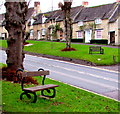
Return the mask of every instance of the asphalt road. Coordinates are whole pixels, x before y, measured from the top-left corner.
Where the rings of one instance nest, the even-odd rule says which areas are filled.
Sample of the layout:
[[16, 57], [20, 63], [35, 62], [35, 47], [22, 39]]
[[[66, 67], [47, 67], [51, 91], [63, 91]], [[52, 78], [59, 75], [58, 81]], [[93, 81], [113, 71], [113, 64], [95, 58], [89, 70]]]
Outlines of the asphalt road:
[[[81, 65], [76, 64], [62, 61], [56, 60], [40, 57], [30, 55], [26, 55], [24, 63], [25, 70], [31, 71], [35, 71], [39, 69], [40, 68], [44, 68], [42, 69], [48, 70], [50, 71], [50, 75], [48, 77], [58, 81], [72, 85], [86, 90], [92, 92], [117, 100], [120, 100], [120, 98], [118, 95], [120, 88], [119, 90], [118, 86], [120, 83], [118, 80], [120, 81], [118, 78], [118, 72], [116, 71], [112, 71], [89, 66]], [[6, 59], [6, 55], [4, 51], [0, 50], [0, 62], [5, 63]]]

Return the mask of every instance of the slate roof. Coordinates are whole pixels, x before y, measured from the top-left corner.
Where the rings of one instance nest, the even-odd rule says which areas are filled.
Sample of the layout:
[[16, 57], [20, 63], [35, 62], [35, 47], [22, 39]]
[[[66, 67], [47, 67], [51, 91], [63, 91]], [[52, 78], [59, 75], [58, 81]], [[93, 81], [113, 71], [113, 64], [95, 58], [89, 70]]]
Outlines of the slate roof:
[[114, 2], [113, 4], [101, 5], [102, 6], [91, 7], [87, 7], [82, 9], [82, 10], [76, 18], [74, 22], [85, 21], [92, 21], [96, 19], [97, 18], [104, 19], [108, 19], [111, 15], [113, 12], [114, 11], [110, 11], [114, 8], [115, 4]]
[[[119, 13], [120, 15], [120, 3], [113, 2], [115, 3], [103, 5], [91, 7], [87, 7], [79, 6], [71, 8], [71, 18], [73, 19], [73, 23], [76, 23], [80, 21], [92, 21], [98, 18], [99, 18], [103, 20], [104, 19], [108, 19], [111, 17], [110, 21], [111, 22], [117, 21], [116, 20], [118, 16]], [[34, 26], [36, 24], [42, 24], [42, 16], [43, 14], [47, 14], [48, 15], [46, 20], [45, 23], [47, 23], [51, 20], [55, 20], [57, 22], [63, 21], [64, 15], [63, 11], [61, 10], [55, 10], [57, 11], [42, 13], [37, 16], [37, 20], [34, 22]], [[118, 8], [115, 13], [116, 6], [117, 8], [118, 6]], [[110, 16], [112, 15], [113, 16], [112, 17]], [[113, 15], [111, 14], [113, 14], [115, 15]]]
[[[36, 16], [37, 20], [33, 23], [35, 24], [33, 25], [42, 24], [42, 15], [45, 15], [43, 14], [47, 15], [49, 15], [45, 17], [47, 18], [45, 22], [46, 23], [47, 23], [52, 20], [55, 20], [57, 22], [63, 21], [64, 16], [64, 12], [61, 10], [56, 10], [52, 12], [51, 10], [51, 12], [41, 13]], [[71, 9], [71, 18], [73, 19], [80, 10], [81, 10], [82, 6], [78, 6]]]
[[120, 2], [118, 5], [118, 8], [110, 19], [109, 22], [115, 22], [117, 19], [119, 15], [120, 17]]
[[39, 14], [35, 17], [36, 19], [33, 24], [33, 25], [42, 24], [42, 15], [44, 14], [41, 13]]
[[[27, 13], [26, 20], [26, 21], [31, 17], [34, 12], [34, 8], [29, 8]], [[5, 19], [4, 21], [5, 14], [0, 14], [0, 24], [1, 26], [5, 26]], [[2, 22], [2, 23], [1, 24], [1, 22]]]
[[56, 16], [58, 16], [59, 10], [55, 10], [57, 11], [52, 11], [44, 13], [42, 13], [38, 14], [35, 18], [36, 18], [35, 23], [34, 21], [33, 25], [42, 24], [42, 17], [43, 15], [47, 18], [45, 22], [46, 23], [48, 23], [52, 18], [52, 20], [55, 19]]
[[[77, 15], [82, 9], [84, 7], [80, 6], [75, 7], [71, 8], [71, 19], [73, 19], [73, 22], [74, 20]], [[64, 15], [63, 11], [62, 10], [59, 16], [58, 16], [56, 20], [57, 22], [62, 21], [63, 21]]]
[[26, 21], [31, 17], [34, 12], [34, 8], [32, 7], [33, 8], [29, 8], [27, 13], [26, 20]]

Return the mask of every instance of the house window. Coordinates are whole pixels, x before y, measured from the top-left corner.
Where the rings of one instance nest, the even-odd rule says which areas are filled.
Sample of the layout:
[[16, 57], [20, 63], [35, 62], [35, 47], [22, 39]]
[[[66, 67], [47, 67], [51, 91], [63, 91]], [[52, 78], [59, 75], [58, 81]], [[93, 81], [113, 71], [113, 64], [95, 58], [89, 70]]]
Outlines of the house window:
[[96, 19], [95, 22], [95, 24], [101, 24], [102, 22], [102, 20], [100, 19]]
[[78, 26], [83, 26], [83, 21], [79, 21], [81, 22], [78, 22]]
[[32, 28], [30, 31], [30, 36], [33, 36], [34, 32]]
[[42, 36], [45, 36], [46, 32], [46, 29], [42, 29]]
[[77, 38], [83, 38], [83, 33], [84, 32], [81, 31], [77, 32]]
[[95, 38], [97, 39], [101, 39], [102, 37], [102, 30], [96, 30], [95, 33]]
[[1, 33], [1, 35], [3, 38], [7, 38], [7, 33]]

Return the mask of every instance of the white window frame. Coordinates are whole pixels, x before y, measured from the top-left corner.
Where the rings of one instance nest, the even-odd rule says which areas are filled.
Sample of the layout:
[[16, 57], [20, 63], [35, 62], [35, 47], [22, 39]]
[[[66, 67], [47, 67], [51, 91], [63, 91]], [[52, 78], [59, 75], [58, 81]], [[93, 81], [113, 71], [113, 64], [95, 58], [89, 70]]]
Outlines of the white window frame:
[[95, 19], [95, 24], [101, 24], [102, 22], [103, 21], [99, 18], [97, 19]]
[[46, 29], [44, 27], [42, 30], [42, 36], [45, 36], [46, 34]]
[[78, 31], [77, 34], [77, 38], [83, 38], [83, 31]]
[[[95, 30], [95, 39], [102, 39], [102, 34], [102, 30]], [[100, 31], [101, 33], [99, 33]]]
[[1, 36], [5, 38], [5, 33], [2, 33]]
[[32, 28], [30, 31], [30, 36], [33, 36], [34, 34], [34, 30]]

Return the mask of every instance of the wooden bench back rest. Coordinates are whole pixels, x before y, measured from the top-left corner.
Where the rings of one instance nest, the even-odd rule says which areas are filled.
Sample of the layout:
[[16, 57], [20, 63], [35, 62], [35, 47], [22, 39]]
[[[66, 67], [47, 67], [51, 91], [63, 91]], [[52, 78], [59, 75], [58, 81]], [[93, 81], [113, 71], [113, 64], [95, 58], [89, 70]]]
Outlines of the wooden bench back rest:
[[27, 71], [29, 72], [24, 72], [22, 73], [22, 77], [31, 77], [36, 76], [49, 75], [50, 74], [49, 71]]
[[91, 51], [100, 51], [101, 49], [101, 47], [96, 46], [98, 47], [93, 46], [95, 47], [91, 47], [89, 48], [93, 50]]

